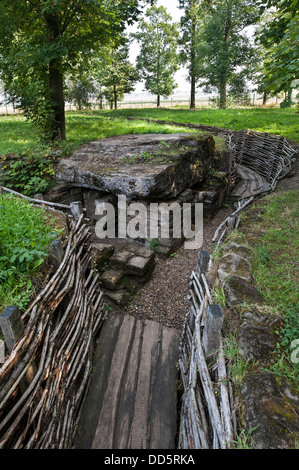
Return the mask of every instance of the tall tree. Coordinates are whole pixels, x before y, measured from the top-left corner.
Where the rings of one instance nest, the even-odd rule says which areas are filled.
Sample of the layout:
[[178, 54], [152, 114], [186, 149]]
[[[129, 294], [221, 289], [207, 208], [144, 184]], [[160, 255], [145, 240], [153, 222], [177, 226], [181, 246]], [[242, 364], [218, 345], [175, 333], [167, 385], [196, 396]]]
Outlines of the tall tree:
[[204, 11], [205, 2], [202, 0], [179, 0], [179, 8], [184, 11], [180, 21], [181, 25], [181, 35], [179, 41], [181, 51], [180, 52], [182, 62], [186, 64], [189, 74], [188, 79], [191, 85], [190, 96], [190, 109], [195, 109], [196, 83], [199, 77], [196, 65], [200, 59], [197, 56], [198, 52], [198, 48], [197, 46], [200, 40], [200, 30], [202, 23], [202, 18]]
[[259, 2], [263, 11], [267, 12], [270, 7], [275, 6], [270, 21], [266, 21], [259, 35], [259, 40], [266, 50], [266, 54], [264, 66], [266, 71], [265, 78], [265, 86], [267, 91], [277, 93], [283, 91], [288, 94], [288, 101], [291, 105], [291, 94], [294, 87], [294, 82], [299, 79], [299, 0], [281, 0], [275, 1], [270, 0]]
[[146, 19], [142, 19], [139, 23], [139, 32], [131, 35], [136, 38], [140, 45], [140, 52], [137, 58], [137, 69], [139, 70], [141, 77], [145, 82], [145, 89], [157, 96], [157, 107], [160, 107], [160, 100], [161, 96], [168, 97], [176, 87], [174, 75], [178, 68], [179, 57], [177, 52], [178, 30], [178, 25], [172, 22], [172, 18], [164, 7], [157, 7], [153, 6], [146, 11]]
[[136, 69], [130, 62], [128, 58], [129, 54], [129, 42], [125, 37], [122, 45], [116, 49], [112, 50], [110, 56], [110, 63], [106, 65], [104, 72], [101, 71], [102, 79], [101, 84], [107, 88], [106, 92], [106, 96], [113, 96], [114, 109], [117, 109], [117, 102], [123, 99], [124, 94], [134, 91], [134, 87], [139, 77]]
[[236, 75], [239, 71], [241, 67], [249, 66], [254, 56], [254, 51], [249, 39], [244, 32], [246, 27], [255, 23], [259, 17], [259, 10], [253, 0], [219, 0], [211, 3], [208, 16], [205, 19], [201, 36], [201, 42], [198, 47], [198, 75], [203, 81], [203, 83], [215, 88], [219, 94], [219, 107], [225, 109], [227, 104], [227, 88], [230, 82]]
[[84, 75], [79, 78], [75, 80], [66, 81], [66, 91], [65, 95], [67, 100], [74, 103], [80, 111], [84, 107], [89, 107], [91, 98], [95, 97], [96, 93], [96, 86], [92, 78], [88, 76]]
[[43, 132], [51, 139], [65, 139], [64, 90], [64, 74], [79, 62], [86, 59], [90, 53], [100, 46], [117, 43], [119, 36], [125, 28], [126, 24], [137, 19], [141, 6], [151, 1], [149, 0], [90, 0], [2, 0], [0, 6], [0, 77], [4, 81], [6, 88], [17, 98], [29, 117], [33, 118], [43, 128]]

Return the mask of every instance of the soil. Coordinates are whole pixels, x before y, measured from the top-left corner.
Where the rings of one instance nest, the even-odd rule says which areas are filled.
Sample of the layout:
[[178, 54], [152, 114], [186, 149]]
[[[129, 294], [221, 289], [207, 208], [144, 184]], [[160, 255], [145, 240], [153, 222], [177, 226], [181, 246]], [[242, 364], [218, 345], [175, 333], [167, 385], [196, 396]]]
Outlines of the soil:
[[[150, 280], [131, 300], [129, 305], [124, 309], [123, 314], [132, 315], [140, 319], [147, 319], [156, 321], [164, 325], [172, 328], [181, 329], [183, 325], [185, 318], [189, 311], [189, 303], [187, 297], [189, 293], [189, 288], [188, 283], [191, 273], [196, 270], [196, 266], [198, 255], [198, 250], [186, 250], [183, 245], [171, 256], [166, 260], [156, 258], [156, 268]], [[216, 230], [222, 221], [233, 212], [232, 207], [223, 207], [211, 221], [204, 219], [204, 241], [201, 249], [212, 253], [214, 246], [212, 239]]]

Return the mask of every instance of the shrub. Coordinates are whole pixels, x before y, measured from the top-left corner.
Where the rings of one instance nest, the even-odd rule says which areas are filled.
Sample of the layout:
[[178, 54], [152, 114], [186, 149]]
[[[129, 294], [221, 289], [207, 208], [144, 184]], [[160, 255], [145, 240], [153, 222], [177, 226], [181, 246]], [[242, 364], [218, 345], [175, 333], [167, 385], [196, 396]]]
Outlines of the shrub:
[[27, 154], [26, 153], [10, 159], [5, 156], [1, 158], [3, 163], [2, 168], [3, 172], [2, 177], [2, 181], [5, 186], [15, 189], [28, 196], [32, 196], [37, 193], [41, 192], [46, 192], [52, 184], [54, 173], [53, 165], [54, 161], [53, 157], [46, 153], [44, 154], [33, 154], [35, 153]]
[[43, 210], [35, 208], [26, 201], [8, 196], [0, 195], [0, 313], [3, 307], [14, 304], [24, 309], [28, 302], [33, 289], [32, 274], [37, 271], [48, 255], [48, 252], [51, 241], [57, 236], [56, 232], [46, 224]]

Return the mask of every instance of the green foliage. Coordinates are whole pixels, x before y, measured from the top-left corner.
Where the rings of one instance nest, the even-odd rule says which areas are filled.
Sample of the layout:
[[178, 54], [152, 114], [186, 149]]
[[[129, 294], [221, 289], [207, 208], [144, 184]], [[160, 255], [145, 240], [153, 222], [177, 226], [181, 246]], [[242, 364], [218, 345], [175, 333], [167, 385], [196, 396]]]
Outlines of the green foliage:
[[65, 137], [64, 114], [64, 98], [63, 94], [64, 76], [80, 64], [83, 69], [89, 58], [99, 47], [104, 46], [114, 47], [119, 41], [120, 36], [127, 23], [136, 20], [141, 8], [147, 1], [141, 2], [134, 0], [87, 0], [83, 1], [57, 0], [30, 1], [16, 0], [2, 0], [0, 7], [0, 77], [4, 82], [6, 90], [25, 111], [27, 116], [42, 129], [43, 137], [52, 139]]
[[241, 73], [248, 75], [248, 70], [254, 60], [254, 50], [248, 38], [243, 31], [245, 27], [255, 23], [259, 15], [258, 10], [253, 1], [245, 1], [241, 0], [235, 1], [229, 0], [227, 1], [213, 2], [209, 10], [209, 14], [204, 18], [204, 23], [202, 27], [201, 39], [198, 48], [197, 57], [198, 55], [197, 71], [203, 85], [207, 85], [217, 90], [220, 96], [220, 102], [219, 107], [225, 109], [226, 107], [226, 90], [232, 79], [238, 75], [240, 67], [244, 68]]
[[136, 109], [132, 110], [126, 109], [102, 115], [110, 116], [118, 119], [127, 116], [139, 118], [147, 118], [185, 123], [190, 123], [208, 125], [212, 125], [225, 128], [229, 128], [233, 130], [248, 129], [284, 136], [289, 138], [299, 143], [299, 131], [297, 121], [296, 109], [285, 109], [285, 110], [274, 108], [269, 109], [257, 108], [217, 110], [208, 108], [190, 111], [191, 110], [173, 109]]
[[92, 79], [86, 76], [85, 76], [73, 81], [70, 80], [67, 84], [67, 87], [65, 96], [68, 101], [75, 103], [75, 104], [80, 111], [84, 107], [88, 108], [90, 105], [90, 99], [95, 96], [96, 92], [96, 88], [95, 84]]
[[237, 436], [235, 440], [233, 441], [235, 445], [235, 449], [254, 449], [256, 445], [256, 443], [252, 437], [252, 435], [253, 431], [257, 429], [259, 426], [255, 426], [257, 427], [251, 428], [247, 433], [245, 429], [241, 429]]
[[[219, 110], [211, 109], [202, 109], [193, 111], [173, 109], [125, 109], [114, 111], [96, 111], [66, 112], [66, 124], [68, 136], [68, 141], [59, 143], [63, 155], [69, 155], [84, 142], [117, 135], [128, 134], [161, 133], [195, 132], [189, 128], [175, 127], [170, 124], [162, 125], [139, 120], [127, 120], [126, 116], [140, 118], [161, 119], [166, 121], [175, 121], [183, 123], [192, 123], [230, 128], [234, 130], [249, 129], [275, 134], [282, 135], [299, 143], [296, 109], [256, 108]], [[50, 149], [40, 148], [33, 126], [21, 116], [2, 116], [0, 120], [0, 155], [11, 153], [47, 153]]]
[[147, 10], [146, 17], [149, 21], [141, 20], [139, 24], [139, 32], [131, 35], [136, 38], [140, 45], [140, 52], [137, 58], [137, 68], [140, 73], [141, 78], [145, 81], [145, 89], [151, 93], [157, 95], [158, 99], [157, 105], [159, 106], [159, 97], [163, 96], [167, 97], [171, 94], [176, 86], [174, 79], [174, 75], [178, 68], [178, 63], [177, 42], [178, 36], [177, 25], [172, 23], [172, 19], [164, 7], [157, 7], [153, 6]]
[[258, 364], [254, 361], [245, 360], [240, 356], [237, 340], [235, 334], [230, 334], [224, 338], [224, 351], [225, 357], [229, 359], [230, 364], [229, 369], [229, 376], [236, 389], [241, 386], [246, 376], [254, 370], [255, 370]]
[[150, 242], [149, 246], [150, 250], [155, 251], [156, 251], [156, 249], [159, 244], [159, 242], [157, 238], [153, 238]]
[[198, 74], [197, 65], [200, 60], [198, 48], [198, 44], [200, 43], [202, 23], [203, 24], [206, 11], [205, 4], [199, 0], [179, 0], [179, 8], [183, 10], [183, 13], [180, 20], [181, 32], [179, 40], [180, 50], [180, 60], [187, 68], [189, 73], [188, 78], [191, 83], [191, 95], [190, 106], [193, 110], [195, 107], [195, 101], [196, 83], [199, 77]]
[[283, 193], [273, 195], [270, 199], [270, 203], [263, 218], [263, 228], [265, 232], [258, 246], [254, 248], [255, 253], [254, 272], [255, 280], [265, 299], [267, 304], [274, 308], [283, 320], [283, 325], [280, 331], [276, 332], [279, 337], [279, 341], [275, 355], [269, 367], [275, 374], [285, 376], [298, 383], [299, 371], [298, 364], [292, 364], [290, 360], [292, 341], [299, 339], [299, 322], [298, 311], [299, 307], [298, 268], [297, 260], [299, 256], [298, 220], [297, 191], [288, 191]]
[[217, 303], [223, 308], [225, 308], [226, 304], [226, 298], [224, 290], [224, 286], [222, 286], [219, 288], [215, 287], [212, 292], [212, 298], [214, 299], [215, 303]]
[[259, 36], [260, 43], [268, 50], [265, 61], [266, 75], [266, 86], [269, 91], [279, 92], [282, 91], [288, 91], [295, 87], [294, 81], [299, 78], [299, 22], [298, 1], [284, 0], [274, 1], [270, 0], [268, 1], [260, 1], [261, 7], [261, 11], [268, 11], [265, 9], [275, 5], [275, 9], [272, 19], [266, 23]]
[[2, 168], [3, 172], [2, 176], [2, 180], [5, 186], [12, 188], [26, 195], [31, 196], [40, 192], [46, 192], [49, 188], [54, 175], [53, 164], [53, 157], [48, 154], [41, 154], [31, 152], [27, 154], [25, 153], [14, 158], [8, 160], [6, 156], [2, 157]]
[[27, 201], [0, 194], [0, 306], [0, 311], [8, 305], [16, 304], [21, 308], [25, 308], [29, 300], [33, 290], [33, 284], [30, 276], [41, 266], [47, 256], [50, 243], [57, 234], [45, 223], [42, 210], [33, 208]]
[[101, 84], [105, 87], [104, 91], [104, 95], [109, 103], [111, 108], [115, 107], [117, 110], [117, 102], [122, 100], [124, 98], [124, 94], [133, 92], [135, 84], [139, 77], [136, 68], [128, 61], [129, 49], [129, 43], [128, 39], [124, 37], [122, 45], [118, 48], [111, 51], [109, 63], [107, 64], [102, 72], [102, 79]]
[[289, 108], [294, 104], [290, 98], [285, 98], [280, 104], [280, 108], [283, 109]]

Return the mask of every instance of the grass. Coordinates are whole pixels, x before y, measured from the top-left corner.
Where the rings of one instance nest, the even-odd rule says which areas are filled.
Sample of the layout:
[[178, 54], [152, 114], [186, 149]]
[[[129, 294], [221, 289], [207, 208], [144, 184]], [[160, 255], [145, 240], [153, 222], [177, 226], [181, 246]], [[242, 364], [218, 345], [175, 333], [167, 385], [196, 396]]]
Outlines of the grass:
[[8, 196], [0, 195], [0, 307], [0, 312], [9, 305], [16, 305], [21, 309], [25, 309], [34, 289], [33, 274], [38, 271], [48, 254], [49, 247], [53, 238], [57, 236], [57, 231], [46, 222], [46, 217], [43, 210], [35, 208], [26, 201]]
[[225, 110], [213, 109], [183, 110], [179, 109], [126, 109], [109, 112], [105, 112], [107, 116], [114, 117], [126, 116], [144, 118], [159, 119], [169, 121], [174, 121], [182, 123], [191, 123], [228, 128], [233, 130], [250, 129], [284, 136], [299, 143], [299, 125], [298, 127], [299, 118], [295, 108], [286, 109], [274, 108], [256, 108], [229, 109]]
[[[200, 124], [229, 128], [233, 130], [248, 129], [282, 135], [299, 143], [298, 116], [295, 108], [288, 109], [266, 108], [251, 108], [220, 110], [216, 109], [201, 109], [195, 110], [173, 109], [125, 109], [114, 111], [88, 111], [66, 112], [66, 121], [67, 141], [61, 145], [64, 153], [69, 154], [84, 142], [117, 135], [128, 134], [189, 132], [187, 128], [173, 127], [169, 125], [163, 125], [135, 120], [131, 121], [124, 119], [128, 116], [139, 118], [161, 119], [161, 120]], [[38, 137], [33, 125], [26, 121], [22, 115], [14, 115], [12, 116], [0, 116], [0, 155], [20, 152], [41, 148]]]
[[[296, 385], [299, 386], [299, 361], [291, 361], [295, 341], [299, 339], [299, 288], [298, 284], [299, 270], [299, 248], [298, 225], [299, 216], [298, 191], [284, 191], [275, 193], [267, 197], [269, 204], [265, 206], [265, 211], [261, 221], [254, 224], [262, 229], [263, 233], [259, 235], [258, 243], [252, 245], [254, 256], [252, 268], [256, 286], [263, 295], [265, 300], [264, 311], [269, 310], [283, 318], [283, 326], [277, 333], [277, 343], [276, 348], [266, 368], [278, 376], [285, 377]], [[246, 225], [244, 230], [234, 234], [234, 239], [236, 243], [246, 244]]]
[[299, 384], [299, 364], [295, 364], [290, 361], [292, 349], [292, 342], [299, 339], [299, 288], [298, 284], [299, 270], [299, 248], [298, 225], [299, 216], [298, 191], [287, 191], [271, 195], [270, 202], [263, 217], [263, 228], [265, 232], [261, 239], [260, 245], [255, 248], [254, 274], [256, 282], [265, 298], [267, 304], [275, 308], [284, 321], [284, 325], [279, 334], [281, 347], [277, 346], [276, 359], [270, 367], [277, 375], [285, 375], [286, 371]]
[[[122, 116], [113, 118], [104, 112], [87, 112], [70, 112], [66, 113], [66, 123], [67, 141], [60, 143], [64, 154], [69, 154], [85, 142], [113, 136], [128, 134], [163, 133], [190, 132], [189, 129], [173, 127], [169, 125], [162, 126], [157, 124], [138, 121], [130, 121], [123, 118]], [[26, 121], [22, 115], [17, 115], [13, 116], [0, 116], [0, 155], [29, 151], [35, 151], [48, 152], [50, 148], [41, 145], [35, 132], [33, 125]]]

